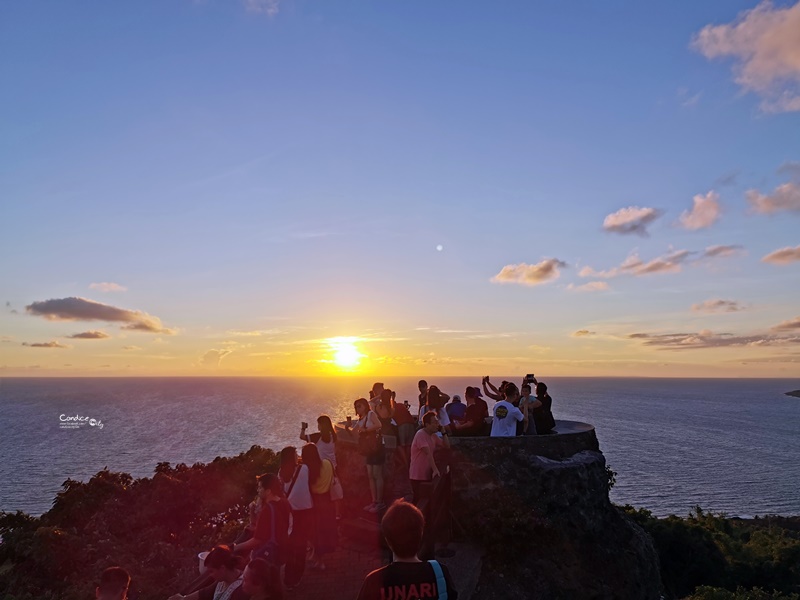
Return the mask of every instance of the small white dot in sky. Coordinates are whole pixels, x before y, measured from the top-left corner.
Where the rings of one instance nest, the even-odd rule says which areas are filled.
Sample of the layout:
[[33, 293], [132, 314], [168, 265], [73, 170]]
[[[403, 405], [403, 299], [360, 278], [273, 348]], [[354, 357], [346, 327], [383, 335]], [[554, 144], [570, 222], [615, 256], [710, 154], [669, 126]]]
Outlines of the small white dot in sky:
[[436, 250], [441, 252], [443, 250], [443, 246], [441, 245], [437, 245], [436, 248]]

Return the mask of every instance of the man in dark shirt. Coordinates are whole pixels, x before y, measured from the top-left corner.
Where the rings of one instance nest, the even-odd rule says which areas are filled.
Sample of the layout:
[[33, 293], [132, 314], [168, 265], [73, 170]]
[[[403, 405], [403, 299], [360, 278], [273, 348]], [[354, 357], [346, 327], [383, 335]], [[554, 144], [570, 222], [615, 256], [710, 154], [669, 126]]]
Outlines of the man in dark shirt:
[[444, 586], [449, 600], [457, 600], [458, 594], [454, 587], [447, 567], [435, 561], [421, 562], [417, 556], [422, 540], [424, 525], [423, 515], [414, 505], [398, 499], [386, 512], [381, 523], [381, 530], [393, 555], [392, 563], [367, 575], [357, 600], [383, 600], [389, 598], [402, 598], [406, 600], [436, 599], [441, 597], [440, 590]]
[[485, 401], [481, 397], [481, 393], [479, 389], [475, 387], [467, 387], [465, 393], [467, 404], [465, 415], [463, 420], [454, 424], [453, 429], [453, 434], [459, 436], [479, 436], [484, 434], [485, 420], [488, 416], [488, 407]]

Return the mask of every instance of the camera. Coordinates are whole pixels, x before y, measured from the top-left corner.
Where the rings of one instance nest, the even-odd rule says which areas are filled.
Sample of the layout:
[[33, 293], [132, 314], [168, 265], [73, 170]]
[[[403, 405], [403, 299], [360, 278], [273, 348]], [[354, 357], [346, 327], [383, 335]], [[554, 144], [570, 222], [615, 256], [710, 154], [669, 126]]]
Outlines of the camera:
[[534, 374], [527, 374], [525, 377], [524, 382], [527, 383], [532, 383], [535, 381], [535, 377]]
[[303, 429], [307, 429], [308, 427], [308, 423], [306, 422], [301, 422], [301, 426]]

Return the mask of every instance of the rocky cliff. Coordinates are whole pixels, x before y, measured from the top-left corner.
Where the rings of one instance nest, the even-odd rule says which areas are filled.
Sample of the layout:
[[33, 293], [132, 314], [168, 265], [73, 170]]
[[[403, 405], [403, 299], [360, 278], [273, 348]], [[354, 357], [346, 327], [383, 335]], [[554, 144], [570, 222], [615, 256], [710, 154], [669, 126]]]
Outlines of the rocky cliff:
[[[506, 438], [455, 438], [447, 460], [451, 467], [453, 528], [455, 539], [467, 539], [482, 546], [485, 552], [482, 570], [475, 598], [629, 598], [656, 599], [661, 596], [658, 558], [651, 539], [644, 531], [610, 503], [608, 493], [612, 473], [607, 468], [592, 425], [560, 421], [556, 429], [560, 433], [550, 436]], [[345, 439], [339, 446], [339, 470], [354, 511], [368, 502], [369, 497], [362, 459]], [[395, 461], [395, 468], [387, 474], [387, 498], [403, 495], [404, 486], [401, 462]]]

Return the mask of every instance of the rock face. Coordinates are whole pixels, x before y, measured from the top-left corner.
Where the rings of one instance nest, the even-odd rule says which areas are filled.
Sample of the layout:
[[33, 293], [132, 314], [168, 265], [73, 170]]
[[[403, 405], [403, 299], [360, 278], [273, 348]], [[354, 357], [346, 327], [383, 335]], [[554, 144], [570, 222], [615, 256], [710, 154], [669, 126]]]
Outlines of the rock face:
[[[465, 537], [482, 545], [487, 551], [475, 598], [616, 598], [657, 599], [661, 596], [658, 558], [650, 537], [609, 502], [609, 474], [592, 425], [559, 420], [556, 435], [507, 438], [454, 438], [449, 459], [452, 477], [452, 512], [456, 537]], [[340, 443], [337, 453], [345, 491], [366, 505], [369, 497], [363, 460], [349, 443]]]

